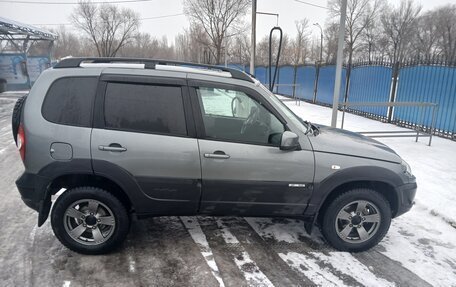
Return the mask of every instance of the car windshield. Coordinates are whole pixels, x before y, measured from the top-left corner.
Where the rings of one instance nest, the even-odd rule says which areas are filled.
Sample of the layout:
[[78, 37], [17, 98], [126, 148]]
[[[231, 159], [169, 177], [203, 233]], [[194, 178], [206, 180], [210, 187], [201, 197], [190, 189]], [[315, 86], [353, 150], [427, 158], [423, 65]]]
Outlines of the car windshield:
[[266, 88], [263, 84], [259, 83], [260, 87], [267, 93], [271, 100], [275, 103], [277, 108], [281, 110], [293, 123], [295, 125], [299, 128], [304, 132], [305, 132], [311, 128], [309, 123], [306, 122], [299, 117], [288, 108], [279, 98]]

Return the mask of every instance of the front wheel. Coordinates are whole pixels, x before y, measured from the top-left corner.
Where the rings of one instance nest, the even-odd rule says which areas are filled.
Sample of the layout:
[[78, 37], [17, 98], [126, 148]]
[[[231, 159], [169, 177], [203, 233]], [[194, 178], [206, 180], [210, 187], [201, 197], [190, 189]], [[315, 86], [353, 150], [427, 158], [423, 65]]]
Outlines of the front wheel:
[[100, 254], [109, 252], [121, 244], [127, 236], [130, 224], [130, 219], [127, 211], [124, 206], [115, 196], [104, 190], [92, 187], [80, 187], [68, 190], [58, 197], [53, 208], [51, 218], [51, 222], [54, 233], [61, 243], [70, 249], [77, 252], [85, 254]]
[[386, 234], [390, 226], [392, 215], [391, 209], [389, 203], [382, 195], [375, 191], [367, 188], [358, 188], [343, 193], [333, 200], [327, 207], [320, 226], [322, 233], [327, 241], [335, 248], [342, 251], [359, 252], [367, 250], [379, 243]]

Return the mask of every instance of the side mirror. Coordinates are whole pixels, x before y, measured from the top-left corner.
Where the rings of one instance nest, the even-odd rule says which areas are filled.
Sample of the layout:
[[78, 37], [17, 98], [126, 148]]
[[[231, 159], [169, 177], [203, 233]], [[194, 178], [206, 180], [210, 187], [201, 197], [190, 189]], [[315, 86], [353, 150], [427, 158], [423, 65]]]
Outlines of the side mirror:
[[299, 148], [299, 137], [295, 133], [288, 131], [284, 131], [286, 132], [283, 132], [280, 145], [280, 150], [284, 150], [289, 151], [295, 150]]

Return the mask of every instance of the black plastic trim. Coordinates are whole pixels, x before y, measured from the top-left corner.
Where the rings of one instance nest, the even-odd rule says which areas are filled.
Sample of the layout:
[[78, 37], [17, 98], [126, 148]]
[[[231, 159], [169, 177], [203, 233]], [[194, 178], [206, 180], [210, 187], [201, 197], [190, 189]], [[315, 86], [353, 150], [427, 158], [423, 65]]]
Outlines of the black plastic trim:
[[[368, 181], [385, 183], [395, 188], [395, 189], [399, 186], [404, 184], [404, 183], [400, 176], [392, 171], [381, 167], [373, 166], [361, 166], [344, 169], [339, 171], [326, 178], [319, 183], [314, 183], [314, 191], [304, 215], [312, 215], [318, 213], [324, 202], [331, 192], [341, 185], [350, 183], [351, 182]], [[396, 189], [395, 195], [398, 202], [400, 205], [400, 198]]]

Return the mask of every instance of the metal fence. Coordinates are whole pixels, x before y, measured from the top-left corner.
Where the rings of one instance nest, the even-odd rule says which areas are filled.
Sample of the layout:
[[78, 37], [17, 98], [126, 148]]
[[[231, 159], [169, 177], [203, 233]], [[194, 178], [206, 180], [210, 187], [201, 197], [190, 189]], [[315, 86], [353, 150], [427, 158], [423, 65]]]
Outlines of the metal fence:
[[[340, 102], [377, 102], [392, 103], [401, 102], [434, 103], [438, 106], [435, 117], [435, 126], [431, 129], [432, 119], [432, 113], [430, 109], [426, 110], [410, 106], [347, 106], [347, 111], [378, 120], [391, 122], [404, 127], [409, 127], [456, 140], [456, 63], [452, 63], [426, 59], [428, 60], [416, 60], [393, 64], [389, 62], [358, 62], [348, 67], [343, 67], [342, 76]], [[332, 105], [335, 74], [335, 65], [325, 64], [320, 66], [312, 65], [306, 65], [294, 66], [286, 65], [278, 67], [277, 92], [284, 95], [296, 97], [300, 99], [322, 105]], [[268, 83], [268, 68], [264, 66], [256, 66], [255, 71], [256, 78], [263, 83]], [[248, 72], [248, 66], [230, 65]], [[320, 74], [316, 83], [316, 74]], [[346, 73], [349, 68], [351, 73]]]

